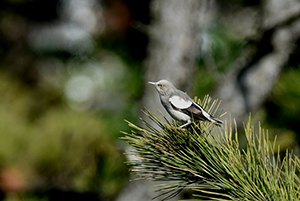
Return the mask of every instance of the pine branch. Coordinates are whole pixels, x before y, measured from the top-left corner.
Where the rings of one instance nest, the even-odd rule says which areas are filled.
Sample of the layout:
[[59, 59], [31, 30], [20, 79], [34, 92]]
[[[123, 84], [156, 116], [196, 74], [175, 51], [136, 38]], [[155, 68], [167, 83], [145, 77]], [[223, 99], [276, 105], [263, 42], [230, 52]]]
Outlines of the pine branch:
[[[190, 188], [194, 190], [194, 196], [200, 199], [231, 200], [300, 200], [300, 180], [299, 176], [300, 168], [300, 159], [288, 152], [282, 161], [279, 156], [274, 154], [276, 147], [268, 139], [268, 133], [259, 126], [257, 133], [251, 125], [250, 118], [244, 129], [247, 140], [247, 148], [240, 150], [237, 128], [233, 129], [232, 121], [229, 115], [229, 120], [225, 119], [225, 123], [223, 128], [214, 128], [214, 125], [206, 122], [195, 122], [187, 129], [180, 129], [175, 121], [173, 126], [170, 122], [163, 120], [146, 110], [145, 113], [149, 119], [155, 123], [158, 127], [154, 127], [142, 118], [144, 128], [128, 122], [129, 126], [135, 129], [130, 133], [126, 133], [123, 139], [135, 149], [127, 153], [136, 157], [136, 161], [130, 161], [129, 164], [132, 168], [132, 172], [136, 173], [138, 179], [150, 179], [156, 181], [170, 181], [166, 184], [160, 185], [157, 191], [159, 196], [164, 196], [164, 201], [175, 196], [182, 190], [186, 188]], [[198, 100], [196, 101], [211, 113], [215, 114], [220, 104], [216, 99], [213, 103], [207, 95], [202, 103]]]

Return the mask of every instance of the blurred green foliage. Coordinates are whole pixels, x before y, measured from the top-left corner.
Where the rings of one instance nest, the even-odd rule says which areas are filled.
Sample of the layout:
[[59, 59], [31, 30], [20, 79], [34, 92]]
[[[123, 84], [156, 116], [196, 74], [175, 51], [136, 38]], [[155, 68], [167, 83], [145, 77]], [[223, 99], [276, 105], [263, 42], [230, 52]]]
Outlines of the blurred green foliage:
[[215, 24], [203, 33], [202, 49], [201, 56], [198, 62], [198, 67], [195, 73], [194, 82], [194, 94], [197, 94], [198, 97], [201, 97], [213, 91], [219, 79], [219, 75], [223, 73], [229, 72], [233, 67], [235, 62], [239, 55], [243, 47], [242, 46], [243, 38], [219, 22], [220, 23], [216, 22]]
[[215, 67], [218, 71], [222, 73], [227, 72], [232, 68], [235, 61], [238, 57], [239, 56], [242, 49], [242, 46], [243, 38], [236, 33], [231, 30], [223, 24], [219, 23], [216, 23], [209, 31], [209, 35], [211, 38], [212, 42], [210, 51], [212, 58], [215, 63]]
[[105, 130], [99, 119], [96, 115], [86, 111], [75, 111], [71, 109], [63, 104], [55, 104], [47, 108], [43, 108], [43, 112], [34, 119], [29, 117], [34, 109], [36, 102], [42, 101], [42, 98], [37, 96], [38, 92], [27, 88], [17, 81], [1, 71], [0, 76], [0, 93], [2, 96], [0, 100], [0, 166], [2, 169], [8, 167], [15, 167], [24, 177], [25, 186], [30, 189], [41, 188], [64, 188], [80, 192], [91, 191], [98, 193], [103, 197], [113, 197], [118, 192], [126, 178], [127, 172], [126, 168], [123, 163], [124, 159], [123, 155], [116, 148], [114, 142], [108, 136], [109, 130]]
[[300, 69], [293, 67], [286, 67], [283, 71], [279, 79], [276, 83], [270, 95], [265, 104], [266, 118], [266, 124], [276, 129], [280, 135], [280, 140], [279, 140], [282, 145], [282, 149], [293, 147], [297, 142], [300, 142], [300, 130], [299, 126], [300, 112], [300, 106], [299, 102], [300, 98]]

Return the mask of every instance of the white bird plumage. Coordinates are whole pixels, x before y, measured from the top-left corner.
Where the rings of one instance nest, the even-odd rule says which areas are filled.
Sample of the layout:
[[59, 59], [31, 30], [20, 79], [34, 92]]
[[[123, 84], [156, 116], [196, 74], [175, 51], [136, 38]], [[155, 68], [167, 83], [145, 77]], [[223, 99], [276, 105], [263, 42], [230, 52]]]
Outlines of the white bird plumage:
[[175, 107], [181, 109], [186, 109], [192, 105], [192, 101], [188, 100], [185, 100], [179, 96], [175, 95], [173, 97], [172, 95], [169, 99], [170, 103]]

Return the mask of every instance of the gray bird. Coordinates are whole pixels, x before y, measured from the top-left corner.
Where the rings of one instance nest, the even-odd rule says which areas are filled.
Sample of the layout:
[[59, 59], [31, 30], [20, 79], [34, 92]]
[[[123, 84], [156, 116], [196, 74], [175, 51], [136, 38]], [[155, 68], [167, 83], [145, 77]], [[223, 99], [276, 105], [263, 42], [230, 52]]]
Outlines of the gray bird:
[[185, 93], [175, 88], [173, 84], [166, 80], [161, 80], [157, 82], [149, 82], [149, 84], [154, 85], [159, 93], [160, 99], [162, 104], [166, 110], [170, 115], [173, 119], [183, 122], [187, 122], [179, 127], [182, 128], [192, 123], [192, 119], [200, 120], [205, 121], [209, 121], [219, 126], [224, 122], [216, 119], [211, 115], [204, 110], [201, 106], [194, 102], [192, 98], [191, 98]]

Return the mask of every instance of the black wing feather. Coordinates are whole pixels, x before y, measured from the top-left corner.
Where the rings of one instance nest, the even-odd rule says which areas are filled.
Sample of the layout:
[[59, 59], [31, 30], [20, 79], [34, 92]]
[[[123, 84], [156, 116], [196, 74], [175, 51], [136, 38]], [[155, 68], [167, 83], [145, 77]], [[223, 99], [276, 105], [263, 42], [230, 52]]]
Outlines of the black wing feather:
[[182, 112], [188, 115], [193, 117], [195, 119], [204, 121], [208, 121], [211, 119], [209, 119], [205, 116], [204, 116], [202, 111], [199, 107], [201, 106], [194, 104], [196, 103], [192, 103], [192, 104], [189, 108], [183, 109], [181, 109]]

